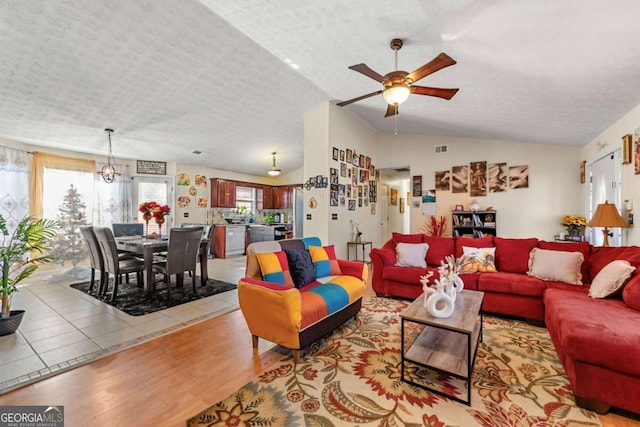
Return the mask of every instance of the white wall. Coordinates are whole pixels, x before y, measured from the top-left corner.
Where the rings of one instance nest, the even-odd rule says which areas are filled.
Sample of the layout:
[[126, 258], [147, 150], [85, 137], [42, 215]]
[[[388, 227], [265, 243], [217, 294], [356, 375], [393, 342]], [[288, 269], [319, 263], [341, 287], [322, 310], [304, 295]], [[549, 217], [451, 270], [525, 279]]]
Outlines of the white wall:
[[[380, 133], [377, 137], [379, 168], [410, 167], [411, 175], [422, 175], [423, 191], [435, 188], [434, 171], [449, 170], [452, 166], [467, 165], [478, 160], [490, 163], [506, 163], [511, 166], [529, 165], [529, 188], [509, 190], [501, 193], [490, 193], [485, 197], [476, 197], [483, 208], [492, 207], [497, 210], [498, 235], [504, 237], [535, 237], [552, 240], [555, 233], [561, 231], [560, 218], [565, 213], [582, 213], [582, 194], [585, 185], [579, 183], [579, 168], [582, 148], [573, 147], [486, 140], [478, 140], [429, 136]], [[438, 191], [437, 196], [437, 214], [447, 218], [449, 235], [451, 211], [457, 203], [468, 208], [471, 197], [467, 194], [455, 194], [450, 191]], [[426, 218], [422, 216], [421, 209], [410, 206], [411, 232], [418, 232]], [[435, 154], [435, 145], [448, 145], [449, 151], [443, 154]]]
[[[582, 155], [587, 164], [591, 164], [605, 155], [617, 149], [621, 148], [621, 139], [624, 135], [638, 133], [636, 129], [640, 129], [640, 104], [631, 110], [599, 135], [583, 147]], [[638, 228], [640, 217], [637, 213], [640, 208], [640, 175], [635, 175], [634, 170], [633, 159], [631, 164], [622, 165], [622, 200], [633, 200], [634, 207], [635, 225], [623, 230], [623, 244], [628, 245], [640, 245], [640, 231]]]
[[[340, 161], [332, 160], [332, 150], [334, 146], [340, 150], [355, 149], [357, 153], [371, 157], [373, 164], [377, 166], [376, 162], [375, 135], [362, 125], [351, 118], [338, 107], [328, 103], [324, 103], [305, 115], [305, 126], [304, 179], [318, 175], [329, 176], [330, 168], [340, 169]], [[330, 188], [304, 190], [305, 214], [312, 214], [312, 220], [304, 220], [304, 236], [318, 236], [324, 244], [334, 244], [338, 258], [347, 258], [347, 242], [352, 240], [351, 220], [360, 223], [360, 229], [363, 233], [362, 240], [373, 242], [373, 247], [378, 246], [377, 229], [377, 214], [371, 214], [371, 205], [359, 207], [350, 212], [346, 206], [330, 206], [329, 194]], [[308, 209], [308, 200], [312, 195], [318, 200], [317, 209]], [[347, 178], [339, 177], [340, 184], [347, 184]], [[332, 214], [337, 214], [337, 219], [332, 219]]]

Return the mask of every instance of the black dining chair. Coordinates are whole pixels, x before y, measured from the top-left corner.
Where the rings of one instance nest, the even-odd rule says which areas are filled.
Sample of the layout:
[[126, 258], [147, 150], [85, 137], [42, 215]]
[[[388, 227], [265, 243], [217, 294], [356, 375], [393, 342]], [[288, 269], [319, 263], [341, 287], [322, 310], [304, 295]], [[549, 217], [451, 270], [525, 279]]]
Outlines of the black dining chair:
[[170, 297], [170, 276], [176, 274], [176, 286], [182, 286], [184, 277], [184, 272], [189, 272], [193, 274], [193, 290], [196, 294], [195, 276], [196, 266], [203, 231], [202, 227], [190, 227], [188, 228], [172, 228], [169, 234], [168, 247], [166, 260], [153, 264], [153, 270], [158, 273], [163, 274], [165, 283], [167, 284], [168, 297]]
[[121, 259], [119, 256], [114, 236], [110, 228], [96, 227], [94, 230], [104, 262], [104, 266], [106, 273], [106, 280], [103, 292], [105, 295], [108, 284], [109, 274], [114, 275], [114, 284], [111, 297], [111, 301], [115, 301], [118, 289], [121, 279], [121, 275], [127, 275], [135, 272], [137, 280], [138, 286], [141, 286], [143, 282], [143, 273], [145, 269], [144, 261], [136, 258], [129, 258]]
[[101, 253], [98, 241], [92, 226], [80, 226], [80, 230], [83, 236], [89, 255], [91, 270], [89, 294], [93, 291], [96, 271], [100, 271], [100, 279], [97, 294], [102, 294], [106, 281], [106, 273], [104, 265], [104, 261]]

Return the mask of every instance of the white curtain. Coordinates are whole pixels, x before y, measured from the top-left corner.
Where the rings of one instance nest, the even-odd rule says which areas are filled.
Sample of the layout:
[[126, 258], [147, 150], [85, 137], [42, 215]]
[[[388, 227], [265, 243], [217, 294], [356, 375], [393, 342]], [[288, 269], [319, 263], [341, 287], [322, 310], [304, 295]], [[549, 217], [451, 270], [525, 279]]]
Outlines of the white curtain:
[[[131, 181], [127, 165], [115, 165], [116, 171], [121, 174], [113, 183], [106, 183], [99, 174], [95, 175], [96, 190], [94, 199], [95, 203], [93, 215], [93, 223], [95, 226], [110, 227], [112, 223], [124, 223], [133, 222], [131, 203]], [[96, 170], [100, 171], [106, 163], [96, 162]]]
[[29, 173], [30, 163], [26, 151], [0, 146], [0, 213], [6, 221], [9, 231], [13, 232], [19, 221], [29, 213]]

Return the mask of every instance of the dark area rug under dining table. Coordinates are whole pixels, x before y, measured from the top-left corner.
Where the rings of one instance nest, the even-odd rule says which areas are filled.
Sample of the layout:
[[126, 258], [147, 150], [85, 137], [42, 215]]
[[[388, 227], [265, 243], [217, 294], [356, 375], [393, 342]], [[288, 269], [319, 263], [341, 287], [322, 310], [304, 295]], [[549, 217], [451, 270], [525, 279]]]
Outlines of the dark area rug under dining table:
[[143, 288], [138, 287], [135, 278], [131, 278], [130, 282], [120, 284], [115, 302], [111, 302], [111, 292], [114, 283], [110, 281], [107, 294], [103, 296], [97, 295], [98, 282], [94, 286], [93, 292], [89, 293], [90, 281], [70, 285], [71, 287], [80, 291], [133, 316], [139, 316], [183, 304], [237, 288], [236, 284], [209, 278], [205, 286], [200, 286], [200, 277], [195, 277], [197, 294], [194, 294], [191, 279], [185, 277], [183, 288], [176, 288], [173, 282], [170, 294], [172, 298], [168, 298], [166, 286], [163, 282], [156, 283], [156, 290], [148, 295], [144, 292]]

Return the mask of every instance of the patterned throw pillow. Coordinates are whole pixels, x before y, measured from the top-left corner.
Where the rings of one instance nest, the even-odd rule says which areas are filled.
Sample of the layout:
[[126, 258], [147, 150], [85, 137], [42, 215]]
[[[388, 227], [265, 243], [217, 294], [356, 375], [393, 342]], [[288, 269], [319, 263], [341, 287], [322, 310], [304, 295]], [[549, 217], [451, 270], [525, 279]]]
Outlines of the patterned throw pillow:
[[260, 266], [262, 276], [264, 281], [292, 287], [294, 287], [294, 285], [289, 269], [286, 253], [283, 250], [278, 252], [268, 253], [255, 253], [256, 257]]
[[495, 247], [489, 248], [479, 248], [463, 246], [463, 250], [462, 273], [487, 272], [496, 272], [495, 261]]
[[342, 275], [335, 253], [334, 245], [328, 246], [309, 246], [309, 250], [316, 274], [317, 278], [336, 275]]

